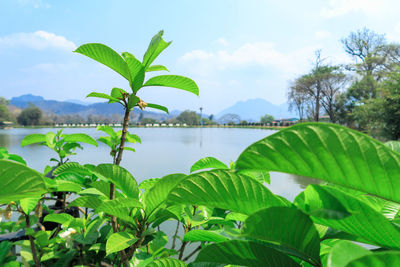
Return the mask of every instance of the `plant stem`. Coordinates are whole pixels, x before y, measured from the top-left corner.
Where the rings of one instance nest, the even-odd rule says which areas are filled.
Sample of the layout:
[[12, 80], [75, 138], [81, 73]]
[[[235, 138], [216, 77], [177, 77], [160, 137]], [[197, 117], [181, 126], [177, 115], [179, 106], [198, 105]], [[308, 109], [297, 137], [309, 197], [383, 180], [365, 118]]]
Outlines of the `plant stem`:
[[183, 261], [187, 261], [189, 259], [194, 255], [201, 249], [201, 245], [199, 245], [196, 249], [191, 252], [188, 256], [183, 259]]
[[130, 111], [126, 104], [125, 109], [125, 113], [123, 123], [123, 127], [122, 131], [121, 140], [119, 147], [118, 154], [115, 163], [117, 165], [119, 165], [122, 159], [122, 156], [126, 139], [127, 130], [129, 123], [129, 117]]
[[[33, 238], [31, 235], [28, 235], [30, 243], [32, 254], [33, 259], [35, 263], [35, 266], [39, 267], [40, 266], [40, 262], [37, 256], [37, 254]], [[29, 215], [25, 214], [26, 227], [29, 228], [30, 226], [30, 224]]]
[[173, 237], [171, 249], [175, 249], [177, 235], [178, 233], [180, 223], [178, 220], [174, 236]]

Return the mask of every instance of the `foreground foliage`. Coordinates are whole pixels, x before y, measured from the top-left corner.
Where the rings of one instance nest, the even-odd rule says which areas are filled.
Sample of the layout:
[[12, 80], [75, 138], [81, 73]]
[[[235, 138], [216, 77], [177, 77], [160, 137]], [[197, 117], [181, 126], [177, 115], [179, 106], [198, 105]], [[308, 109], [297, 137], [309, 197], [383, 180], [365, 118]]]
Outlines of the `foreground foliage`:
[[[17, 266], [12, 248], [19, 247], [22, 262], [34, 264], [35, 260], [43, 266], [105, 265], [158, 266], [221, 266], [227, 265], [258, 266], [396, 266], [400, 261], [399, 199], [400, 165], [399, 143], [393, 142], [383, 144], [361, 133], [333, 124], [306, 123], [282, 130], [259, 141], [245, 149], [236, 162], [229, 167], [211, 156], [200, 160], [191, 167], [191, 174], [171, 174], [160, 178], [147, 180], [138, 185], [133, 176], [125, 169], [115, 164], [84, 165], [74, 162], [64, 163], [53, 170], [53, 180], [10, 158], [0, 160], [0, 179], [6, 182], [0, 191], [0, 201], [5, 207], [2, 217], [9, 218], [12, 211], [20, 215], [20, 219], [0, 223], [2, 233], [15, 232], [23, 228], [29, 240], [2, 241], [0, 247], [1, 263], [6, 266]], [[323, 184], [309, 186], [291, 202], [271, 192], [266, 185], [269, 171], [290, 173], [322, 180]], [[53, 210], [46, 199], [58, 192], [68, 192], [75, 196], [60, 210]], [[183, 236], [168, 236], [158, 228], [168, 221], [175, 221], [184, 231]], [[111, 182], [116, 186], [115, 199], [110, 200], [109, 195]], [[67, 209], [79, 206], [79, 216], [72, 216]], [[109, 215], [117, 219], [117, 231], [113, 231]], [[56, 226], [49, 230], [45, 225], [51, 222]], [[191, 244], [191, 250], [184, 251]], [[48, 215], [40, 215], [40, 210]]]

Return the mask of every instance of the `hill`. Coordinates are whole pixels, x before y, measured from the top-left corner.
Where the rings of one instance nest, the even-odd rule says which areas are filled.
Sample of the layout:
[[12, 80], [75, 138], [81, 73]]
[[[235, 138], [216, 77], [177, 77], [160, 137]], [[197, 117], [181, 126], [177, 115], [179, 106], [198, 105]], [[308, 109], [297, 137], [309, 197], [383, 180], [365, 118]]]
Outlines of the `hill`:
[[286, 103], [279, 105], [275, 105], [264, 99], [256, 98], [257, 99], [252, 99], [244, 101], [240, 101], [229, 107], [223, 110], [217, 114], [217, 118], [221, 118], [223, 115], [230, 114], [235, 114], [239, 115], [242, 120], [253, 121], [259, 121], [261, 116], [266, 115], [264, 114], [269, 114], [273, 116], [277, 119], [284, 118], [296, 117], [296, 113], [288, 111], [288, 104]]
[[[109, 116], [115, 114], [124, 115], [123, 107], [117, 103], [108, 104], [107, 102], [103, 102], [83, 105], [83, 104], [69, 102], [65, 101], [49, 100], [45, 100], [43, 97], [30, 94], [26, 94], [18, 97], [11, 98], [10, 103], [12, 105], [22, 109], [32, 104], [38, 107], [47, 113], [52, 113], [58, 115], [69, 115], [76, 114], [86, 118], [89, 114], [96, 115]], [[162, 121], [173, 117], [175, 116], [164, 113], [148, 111], [146, 110], [143, 111], [135, 107], [134, 111], [136, 119], [143, 112], [143, 117], [152, 118]], [[176, 114], [177, 110], [172, 112]]]

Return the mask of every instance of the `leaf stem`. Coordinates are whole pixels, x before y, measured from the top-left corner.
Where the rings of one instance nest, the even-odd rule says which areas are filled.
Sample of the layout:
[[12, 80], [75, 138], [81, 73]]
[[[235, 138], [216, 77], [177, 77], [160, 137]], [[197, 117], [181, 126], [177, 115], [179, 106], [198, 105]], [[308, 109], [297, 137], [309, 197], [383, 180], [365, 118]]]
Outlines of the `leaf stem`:
[[[37, 256], [37, 254], [33, 238], [31, 235], [28, 235], [31, 248], [32, 254], [33, 259], [35, 263], [35, 266], [39, 267], [40, 266], [40, 262]], [[30, 224], [29, 215], [25, 214], [26, 227], [29, 228], [30, 226]]]

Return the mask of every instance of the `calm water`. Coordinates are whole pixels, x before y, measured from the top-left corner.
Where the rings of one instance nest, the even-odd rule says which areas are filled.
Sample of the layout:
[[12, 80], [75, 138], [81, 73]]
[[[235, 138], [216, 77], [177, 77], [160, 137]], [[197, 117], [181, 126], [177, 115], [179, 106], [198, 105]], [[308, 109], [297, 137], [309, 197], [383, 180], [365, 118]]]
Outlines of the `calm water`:
[[[275, 131], [260, 129], [220, 128], [132, 128], [128, 130], [142, 138], [142, 144], [134, 144], [135, 152], [125, 151], [121, 165], [130, 171], [139, 183], [145, 179], [159, 177], [173, 173], [189, 173], [191, 165], [202, 157], [211, 156], [215, 157], [228, 164], [232, 160], [236, 160], [242, 151], [251, 144], [273, 133]], [[55, 132], [57, 129], [40, 129], [12, 129], [8, 130], [0, 129], [0, 146], [6, 146], [9, 152], [22, 156], [27, 162], [29, 166], [39, 171], [43, 171], [50, 158], [57, 155], [44, 146], [34, 146], [20, 147], [20, 142], [24, 136], [34, 133], [45, 133], [49, 131]], [[311, 180], [307, 178], [300, 177], [279, 173], [271, 173], [271, 185], [267, 185], [271, 191], [292, 200]], [[86, 163], [97, 164], [113, 161], [109, 155], [109, 148], [100, 142], [98, 147], [84, 145], [84, 150], [78, 150], [78, 155], [71, 157], [70, 161], [78, 161], [82, 164]], [[85, 133], [97, 139], [102, 133], [93, 128], [73, 128], [64, 130], [65, 133]]]

